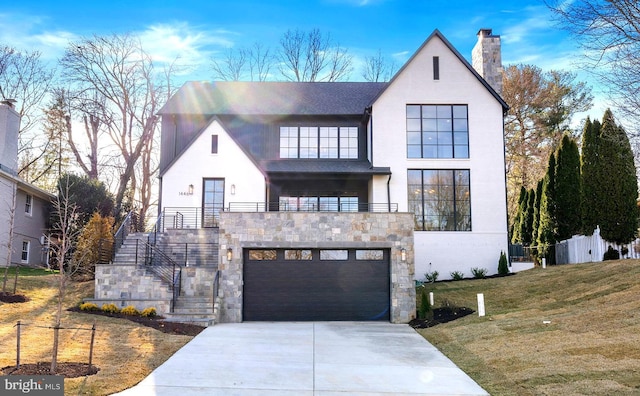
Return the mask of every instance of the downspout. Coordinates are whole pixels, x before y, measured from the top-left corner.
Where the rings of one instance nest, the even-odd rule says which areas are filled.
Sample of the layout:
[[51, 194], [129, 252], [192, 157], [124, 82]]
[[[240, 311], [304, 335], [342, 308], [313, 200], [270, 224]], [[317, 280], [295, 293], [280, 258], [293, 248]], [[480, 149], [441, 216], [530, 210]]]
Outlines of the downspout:
[[389, 177], [387, 183], [387, 189], [388, 207], [388, 212], [391, 212], [391, 207], [390, 190], [390, 182], [392, 175], [390, 172]]
[[509, 268], [511, 271], [511, 259], [509, 250], [510, 242], [509, 227], [508, 204], [508, 195], [507, 193], [508, 183], [506, 171], [506, 153], [505, 130], [505, 124], [504, 119], [506, 116], [508, 111], [508, 107], [507, 109], [503, 109], [503, 121], [502, 125], [503, 129], [503, 161], [505, 172], [504, 171], [505, 189], [504, 191], [505, 193], [504, 197], [505, 201], [505, 213], [507, 224], [506, 223], [507, 229], [507, 240], [506, 240], [508, 263]]

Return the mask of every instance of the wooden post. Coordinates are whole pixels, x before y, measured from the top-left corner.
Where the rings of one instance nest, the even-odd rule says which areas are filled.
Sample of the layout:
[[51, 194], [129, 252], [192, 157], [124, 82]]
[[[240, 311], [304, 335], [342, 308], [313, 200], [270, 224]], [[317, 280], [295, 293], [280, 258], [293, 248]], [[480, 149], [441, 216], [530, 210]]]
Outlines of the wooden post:
[[96, 327], [95, 320], [92, 327], [91, 341], [90, 344], [89, 363], [88, 368], [88, 372], [90, 372], [92, 365], [92, 359], [94, 344], [95, 335]]
[[21, 329], [20, 331], [21, 323], [22, 322], [18, 321], [16, 326], [17, 328], [17, 346], [16, 363], [16, 367], [19, 368], [20, 366], [20, 337]]

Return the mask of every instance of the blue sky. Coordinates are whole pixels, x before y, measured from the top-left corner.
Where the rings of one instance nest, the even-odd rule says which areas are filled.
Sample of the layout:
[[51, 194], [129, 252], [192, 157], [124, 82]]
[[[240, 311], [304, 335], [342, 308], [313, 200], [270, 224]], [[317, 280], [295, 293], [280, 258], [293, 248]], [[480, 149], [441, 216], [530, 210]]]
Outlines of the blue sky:
[[[208, 68], [212, 58], [224, 52], [226, 48], [251, 46], [255, 41], [275, 49], [282, 34], [289, 29], [309, 30], [315, 28], [327, 33], [356, 59], [353, 80], [361, 80], [358, 66], [366, 56], [374, 56], [379, 49], [383, 55], [401, 65], [437, 27], [468, 60], [479, 28], [490, 28], [502, 37], [503, 64], [530, 63], [545, 69], [574, 70], [580, 51], [568, 35], [556, 27], [551, 14], [541, 0], [512, 1], [440, 0], [221, 0], [198, 1], [136, 0], [36, 1], [4, 1], [0, 9], [0, 43], [24, 50], [40, 50], [44, 60], [53, 62], [60, 57], [69, 41], [92, 35], [130, 32], [140, 35], [148, 52], [157, 60], [170, 60], [177, 57], [194, 68], [183, 79], [211, 79], [212, 75]], [[589, 114], [600, 119], [606, 105], [595, 87], [596, 106]], [[594, 85], [589, 76], [581, 73], [580, 79]]]

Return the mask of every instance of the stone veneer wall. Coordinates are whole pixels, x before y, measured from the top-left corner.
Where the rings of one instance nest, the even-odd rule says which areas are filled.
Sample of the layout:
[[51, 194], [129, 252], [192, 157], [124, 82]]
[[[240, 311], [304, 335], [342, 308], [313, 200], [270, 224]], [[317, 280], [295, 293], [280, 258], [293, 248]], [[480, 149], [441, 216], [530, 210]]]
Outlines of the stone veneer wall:
[[[390, 249], [391, 292], [391, 323], [406, 323], [415, 318], [416, 307], [413, 242], [413, 215], [406, 213], [371, 213], [357, 212], [353, 213], [313, 212], [274, 212], [252, 213], [222, 212], [220, 216], [219, 240], [220, 244], [220, 261], [219, 268], [221, 272], [219, 296], [221, 298], [220, 317], [217, 322], [242, 322], [243, 286], [243, 248], [383, 248]], [[232, 261], [227, 261], [226, 252], [229, 247], [234, 251]], [[406, 249], [406, 262], [401, 261], [401, 248]]]
[[121, 307], [132, 305], [139, 310], [150, 307], [156, 308], [158, 314], [162, 315], [169, 312], [172, 298], [172, 293], [169, 288], [151, 274], [146, 273], [145, 269], [134, 265], [102, 264], [97, 264], [95, 271], [95, 290], [93, 299], [86, 299], [87, 302], [93, 302], [100, 306], [105, 303], [113, 303]]

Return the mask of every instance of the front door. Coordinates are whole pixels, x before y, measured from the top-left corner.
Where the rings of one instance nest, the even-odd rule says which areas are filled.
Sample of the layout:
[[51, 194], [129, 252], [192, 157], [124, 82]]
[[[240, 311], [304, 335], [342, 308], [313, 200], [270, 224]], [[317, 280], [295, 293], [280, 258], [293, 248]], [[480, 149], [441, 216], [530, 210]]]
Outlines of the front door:
[[203, 179], [203, 193], [202, 216], [202, 223], [203, 227], [218, 227], [219, 213], [224, 209], [224, 179]]

